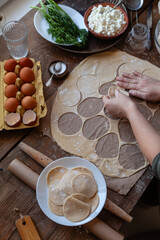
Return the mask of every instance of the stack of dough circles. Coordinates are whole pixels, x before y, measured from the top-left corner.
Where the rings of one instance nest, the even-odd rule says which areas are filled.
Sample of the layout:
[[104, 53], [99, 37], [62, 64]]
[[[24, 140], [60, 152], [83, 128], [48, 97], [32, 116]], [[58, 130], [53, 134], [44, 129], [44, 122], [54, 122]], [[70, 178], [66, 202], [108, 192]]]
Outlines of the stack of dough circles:
[[91, 213], [95, 211], [99, 203], [98, 189], [97, 184], [92, 173], [89, 169], [80, 166], [70, 169], [68, 169], [62, 166], [57, 166], [49, 171], [47, 175], [47, 182], [49, 189], [49, 193], [48, 204], [50, 209], [54, 214], [65, 217], [69, 220], [73, 222], [78, 222], [83, 220], [87, 218]]

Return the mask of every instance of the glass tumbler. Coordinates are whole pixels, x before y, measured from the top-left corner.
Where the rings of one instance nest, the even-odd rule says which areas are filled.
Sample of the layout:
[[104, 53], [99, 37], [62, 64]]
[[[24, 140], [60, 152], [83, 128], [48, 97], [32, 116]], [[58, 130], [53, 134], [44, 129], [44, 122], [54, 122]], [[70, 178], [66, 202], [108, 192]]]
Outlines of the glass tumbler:
[[18, 59], [27, 56], [28, 52], [28, 44], [27, 40], [28, 34], [28, 30], [25, 24], [21, 21], [10, 21], [3, 26], [2, 30], [2, 34], [6, 42], [8, 50], [9, 50], [10, 54], [13, 58]]
[[135, 24], [129, 33], [125, 41], [125, 44], [128, 51], [133, 53], [138, 54], [142, 53], [146, 49], [147, 37], [147, 26], [143, 24], [137, 23], [139, 24]]
[[1, 12], [0, 13], [0, 36], [2, 32], [2, 28], [6, 21], [4, 14]]

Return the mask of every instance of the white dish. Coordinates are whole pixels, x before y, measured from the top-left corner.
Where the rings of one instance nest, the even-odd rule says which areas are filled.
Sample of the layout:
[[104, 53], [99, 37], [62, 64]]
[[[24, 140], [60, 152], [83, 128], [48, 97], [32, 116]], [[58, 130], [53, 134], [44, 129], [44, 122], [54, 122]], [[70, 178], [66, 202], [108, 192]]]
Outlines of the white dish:
[[[101, 211], [105, 203], [107, 195], [107, 188], [106, 183], [102, 174], [98, 168], [93, 164], [90, 162], [79, 157], [65, 157], [54, 161], [51, 163], [43, 170], [38, 179], [36, 187], [36, 195], [38, 203], [41, 209], [48, 218], [57, 223], [62, 225], [69, 226], [77, 226], [82, 225], [94, 219]], [[99, 203], [96, 210], [92, 213], [84, 220], [80, 222], [72, 222], [68, 220], [63, 216], [59, 216], [54, 214], [50, 209], [48, 205], [48, 192], [47, 179], [47, 175], [50, 170], [57, 166], [62, 166], [67, 168], [70, 169], [74, 167], [81, 166], [88, 168], [93, 174], [98, 186], [98, 189]]]
[[[38, 10], [35, 14], [34, 19], [34, 25], [38, 33], [45, 39], [52, 43], [63, 46], [70, 46], [73, 44], [60, 44], [55, 42], [53, 38], [52, 40], [52, 35], [47, 33], [49, 32], [46, 30], [49, 28], [49, 24], [48, 23], [41, 12], [39, 11]], [[70, 7], [63, 5], [59, 4], [59, 5], [71, 18], [77, 26], [81, 29], [86, 29], [88, 31], [84, 23], [84, 19], [82, 15], [74, 9]]]

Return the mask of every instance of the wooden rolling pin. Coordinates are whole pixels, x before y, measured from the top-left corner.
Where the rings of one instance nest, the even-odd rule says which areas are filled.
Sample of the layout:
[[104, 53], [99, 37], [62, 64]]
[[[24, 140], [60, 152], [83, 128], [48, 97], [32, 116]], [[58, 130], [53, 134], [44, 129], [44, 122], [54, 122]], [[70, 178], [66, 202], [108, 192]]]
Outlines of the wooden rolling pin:
[[[36, 161], [41, 165], [44, 167], [45, 167], [50, 163], [54, 161], [50, 158], [49, 158], [40, 152], [36, 150], [28, 145], [22, 142], [19, 145], [20, 149], [23, 151]], [[131, 222], [133, 218], [127, 213], [122, 209], [111, 201], [112, 200], [107, 199], [105, 204], [104, 207], [107, 210], [117, 216], [126, 221], [130, 223]]]
[[[36, 182], [39, 176], [39, 175], [23, 163], [17, 159], [14, 159], [10, 164], [8, 167], [8, 170], [21, 180], [26, 184], [30, 186], [33, 190], [36, 190]], [[116, 231], [106, 224], [97, 218], [95, 218], [90, 222], [84, 225], [86, 228], [100, 239], [103, 240], [122, 240], [125, 238], [120, 233]]]

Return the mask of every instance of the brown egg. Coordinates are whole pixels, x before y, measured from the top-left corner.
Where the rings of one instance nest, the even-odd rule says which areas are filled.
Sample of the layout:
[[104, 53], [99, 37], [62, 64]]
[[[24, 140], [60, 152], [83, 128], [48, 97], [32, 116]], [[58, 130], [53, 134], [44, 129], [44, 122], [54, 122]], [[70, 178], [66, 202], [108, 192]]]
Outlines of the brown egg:
[[34, 73], [32, 69], [28, 67], [25, 67], [21, 69], [20, 73], [20, 77], [22, 80], [23, 81], [27, 83], [29, 83], [33, 81], [34, 81], [35, 78]]
[[16, 82], [17, 76], [14, 72], [8, 72], [4, 77], [4, 82], [7, 84], [14, 84]]
[[26, 96], [32, 96], [35, 92], [36, 90], [33, 84], [29, 83], [24, 83], [26, 84], [23, 84], [21, 88], [21, 92]]
[[19, 64], [23, 69], [23, 67], [27, 67], [32, 68], [33, 67], [33, 63], [32, 60], [27, 57], [24, 57], [19, 60]]
[[4, 67], [4, 69], [9, 72], [14, 72], [16, 65], [18, 64], [16, 60], [14, 59], [9, 59], [5, 62]]
[[19, 90], [17, 86], [13, 84], [8, 85], [5, 89], [5, 96], [8, 98], [12, 97], [16, 97], [16, 94], [18, 91]]
[[5, 109], [9, 112], [16, 112], [16, 110], [19, 104], [20, 104], [18, 100], [16, 98], [10, 97], [12, 98], [8, 98], [5, 103]]
[[37, 102], [36, 102], [35, 98], [34, 98], [30, 96], [26, 96], [22, 99], [21, 103], [22, 107], [27, 110], [32, 109], [33, 109], [37, 106]]

